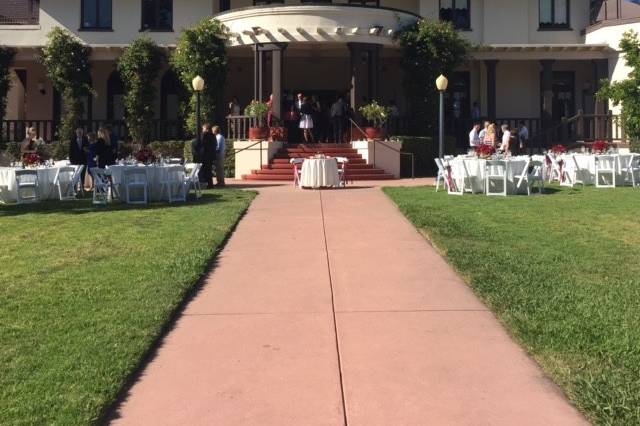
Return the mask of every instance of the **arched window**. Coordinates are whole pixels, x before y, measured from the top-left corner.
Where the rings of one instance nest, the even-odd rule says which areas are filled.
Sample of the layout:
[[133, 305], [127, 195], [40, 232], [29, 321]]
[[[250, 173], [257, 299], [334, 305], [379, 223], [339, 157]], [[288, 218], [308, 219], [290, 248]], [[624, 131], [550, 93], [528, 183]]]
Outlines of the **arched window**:
[[125, 115], [124, 100], [124, 85], [118, 72], [114, 70], [109, 77], [107, 84], [107, 120], [123, 120]]

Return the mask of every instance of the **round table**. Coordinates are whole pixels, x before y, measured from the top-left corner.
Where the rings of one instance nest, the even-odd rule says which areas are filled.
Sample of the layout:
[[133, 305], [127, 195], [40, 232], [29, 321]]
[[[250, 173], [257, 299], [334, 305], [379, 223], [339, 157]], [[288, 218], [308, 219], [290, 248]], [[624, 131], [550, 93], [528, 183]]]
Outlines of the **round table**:
[[124, 171], [133, 169], [138, 170], [143, 170], [147, 177], [148, 189], [148, 197], [150, 201], [161, 201], [162, 185], [162, 181], [166, 179], [169, 168], [176, 166], [174, 165], [138, 165], [112, 165], [107, 167], [107, 169], [111, 175], [113, 184], [116, 188], [116, 192], [119, 194], [124, 194]]
[[[62, 167], [37, 167], [38, 183], [38, 200], [57, 199], [59, 194], [55, 191], [54, 181], [57, 171]], [[13, 202], [17, 200], [17, 187], [15, 173], [16, 170], [21, 170], [21, 168], [9, 167], [0, 167], [0, 201], [5, 202]]]
[[304, 188], [339, 187], [339, 177], [338, 164], [336, 158], [331, 158], [329, 159], [306, 159], [302, 166], [302, 173], [300, 186]]
[[[448, 162], [454, 170], [456, 175], [460, 176], [464, 173], [468, 178], [471, 185], [471, 189], [473, 193], [482, 193], [485, 189], [485, 180], [487, 160], [474, 157], [464, 156], [459, 156]], [[529, 157], [510, 157], [512, 158], [502, 160], [506, 162], [507, 177], [508, 193], [513, 194], [517, 192], [516, 188], [519, 177], [523, 172]]]

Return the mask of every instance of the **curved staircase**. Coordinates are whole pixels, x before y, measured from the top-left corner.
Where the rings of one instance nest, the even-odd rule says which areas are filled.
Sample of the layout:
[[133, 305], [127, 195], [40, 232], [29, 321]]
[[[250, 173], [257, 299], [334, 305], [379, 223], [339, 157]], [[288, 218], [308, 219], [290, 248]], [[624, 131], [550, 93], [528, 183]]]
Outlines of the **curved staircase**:
[[283, 180], [293, 180], [293, 165], [290, 164], [290, 159], [295, 158], [305, 158], [313, 155], [320, 154], [333, 157], [345, 157], [350, 159], [346, 169], [346, 177], [348, 181], [383, 180], [395, 179], [393, 175], [385, 172], [385, 170], [366, 164], [366, 160], [354, 149], [348, 144], [301, 144], [299, 145], [288, 145], [281, 149], [273, 158], [268, 165], [263, 165], [260, 170], [252, 170], [251, 174], [242, 176], [243, 180], [260, 180], [264, 181]]

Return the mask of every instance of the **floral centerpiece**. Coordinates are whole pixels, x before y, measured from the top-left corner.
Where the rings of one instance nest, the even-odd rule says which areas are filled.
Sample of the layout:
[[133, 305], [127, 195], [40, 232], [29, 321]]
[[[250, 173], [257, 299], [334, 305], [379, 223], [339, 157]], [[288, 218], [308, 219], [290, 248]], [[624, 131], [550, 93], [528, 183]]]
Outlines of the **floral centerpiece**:
[[364, 128], [367, 139], [372, 140], [379, 140], [383, 139], [384, 135], [383, 127], [388, 120], [391, 112], [391, 108], [378, 104], [376, 100], [359, 108], [359, 110], [363, 117], [371, 123], [374, 127], [368, 127]]
[[38, 166], [41, 162], [41, 158], [38, 154], [34, 153], [26, 154], [23, 158], [23, 164], [26, 166]]
[[486, 144], [482, 144], [475, 147], [475, 153], [478, 158], [482, 158], [485, 159], [489, 158], [496, 153], [496, 148], [491, 145]]
[[607, 152], [609, 150], [610, 146], [608, 142], [606, 141], [600, 140], [594, 142], [591, 147], [593, 153], [598, 154], [603, 154]]
[[552, 146], [550, 150], [552, 153], [557, 155], [564, 154], [567, 152], [567, 148], [563, 145], [559, 144]]
[[137, 152], [136, 156], [136, 160], [141, 163], [148, 164], [153, 163], [155, 160], [155, 155], [152, 150], [148, 147], [143, 147]]
[[245, 115], [255, 119], [254, 123], [255, 126], [249, 128], [249, 140], [266, 140], [269, 136], [269, 131], [266, 125], [266, 118], [269, 112], [270, 107], [267, 103], [254, 100], [245, 108]]

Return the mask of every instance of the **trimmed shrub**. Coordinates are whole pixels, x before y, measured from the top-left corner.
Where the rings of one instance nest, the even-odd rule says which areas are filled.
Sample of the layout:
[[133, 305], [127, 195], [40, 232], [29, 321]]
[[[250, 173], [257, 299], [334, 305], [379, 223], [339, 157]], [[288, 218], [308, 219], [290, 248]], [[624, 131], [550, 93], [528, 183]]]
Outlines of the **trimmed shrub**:
[[[400, 136], [396, 138], [402, 141], [402, 151], [415, 154], [415, 176], [437, 176], [437, 167], [434, 160], [438, 155], [439, 146], [438, 141], [431, 137], [422, 137]], [[411, 177], [411, 157], [403, 155], [401, 159], [401, 177]], [[450, 154], [454, 154], [456, 150], [456, 139], [448, 135], [445, 139], [445, 153]]]
[[191, 141], [177, 141], [156, 141], [149, 144], [149, 146], [157, 157], [172, 158], [184, 158], [184, 149], [185, 145], [189, 145]]

